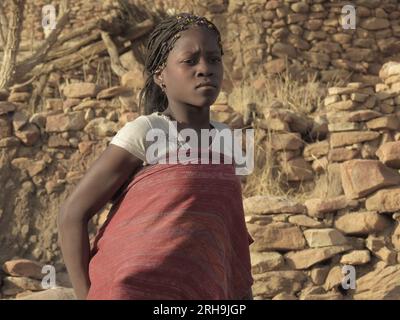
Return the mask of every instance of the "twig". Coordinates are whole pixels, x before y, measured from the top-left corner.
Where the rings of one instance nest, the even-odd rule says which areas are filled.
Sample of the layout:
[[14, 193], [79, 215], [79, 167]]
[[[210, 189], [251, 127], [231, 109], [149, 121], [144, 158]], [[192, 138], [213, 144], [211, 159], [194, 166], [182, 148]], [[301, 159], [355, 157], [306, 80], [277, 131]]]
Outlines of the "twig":
[[12, 0], [11, 3], [12, 12], [11, 19], [9, 24], [8, 29], [6, 44], [4, 51], [3, 59], [2, 64], [0, 68], [0, 89], [8, 87], [11, 82], [15, 79], [16, 59], [19, 47], [21, 32], [22, 28], [23, 16], [25, 0]]
[[[90, 44], [73, 53], [54, 60], [52, 60], [36, 67], [31, 71], [32, 75], [39, 75], [42, 73], [47, 73], [51, 72], [56, 69], [60, 70], [65, 71], [80, 65], [83, 59], [89, 57], [106, 53], [107, 49], [105, 44], [102, 40]], [[147, 21], [147, 20], [143, 22], [138, 24], [136, 28], [137, 32], [133, 32], [135, 29], [132, 30], [131, 37], [126, 39], [132, 41], [142, 35], [144, 31], [148, 32], [152, 29], [153, 22]], [[119, 56], [131, 49], [128, 47], [126, 48], [118, 48]]]
[[64, 57], [69, 54], [71, 54], [75, 52], [85, 46], [95, 41], [99, 40], [101, 36], [100, 32], [96, 32], [91, 35], [85, 35], [82, 40], [79, 41], [70, 45], [71, 46], [62, 46], [53, 48], [47, 55], [45, 59], [46, 62], [49, 61], [59, 58]]
[[37, 111], [37, 102], [38, 98], [41, 98], [42, 93], [47, 83], [49, 76], [48, 74], [42, 74], [39, 79], [39, 80], [36, 84], [31, 96], [29, 103], [32, 109], [32, 113], [36, 113]]
[[7, 34], [8, 34], [8, 21], [4, 10], [3, 3], [0, 3], [0, 44], [3, 48], [5, 46]]
[[36, 75], [34, 76], [30, 79], [23, 83], [12, 85], [14, 86], [10, 87], [10, 90], [15, 90], [25, 86], [31, 83], [36, 80], [37, 76]]
[[16, 71], [17, 77], [21, 77], [25, 75], [33, 69], [37, 65], [41, 63], [44, 59], [49, 51], [57, 41], [58, 36], [61, 32], [68, 21], [69, 15], [69, 11], [66, 11], [59, 20], [55, 29], [53, 29], [49, 35], [46, 40], [38, 50], [31, 56], [21, 62], [18, 66]]
[[57, 40], [57, 45], [60, 45], [67, 41], [79, 36], [80, 37], [84, 34], [88, 33], [92, 30], [98, 27], [99, 21], [95, 20], [90, 22], [89, 22], [82, 27], [78, 28], [74, 30], [69, 33], [62, 36]]
[[117, 48], [110, 36], [107, 32], [102, 31], [101, 34], [102, 39], [107, 49], [108, 55], [109, 53], [111, 63], [111, 67], [115, 74], [121, 77], [128, 71], [122, 65], [119, 58], [119, 53]]

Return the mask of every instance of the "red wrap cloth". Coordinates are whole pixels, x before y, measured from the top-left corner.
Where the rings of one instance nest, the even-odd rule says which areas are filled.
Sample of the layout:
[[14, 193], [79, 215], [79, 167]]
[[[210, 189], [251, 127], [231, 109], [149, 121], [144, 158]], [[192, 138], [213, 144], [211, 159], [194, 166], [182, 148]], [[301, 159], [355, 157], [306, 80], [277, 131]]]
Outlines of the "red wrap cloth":
[[176, 300], [241, 299], [250, 291], [253, 282], [250, 259], [249, 245], [254, 241], [249, 234], [245, 224], [240, 181], [233, 164], [156, 164], [143, 168], [129, 183], [118, 200], [111, 209], [106, 221], [95, 238], [89, 266], [89, 274], [91, 285], [87, 299], [172, 299]]

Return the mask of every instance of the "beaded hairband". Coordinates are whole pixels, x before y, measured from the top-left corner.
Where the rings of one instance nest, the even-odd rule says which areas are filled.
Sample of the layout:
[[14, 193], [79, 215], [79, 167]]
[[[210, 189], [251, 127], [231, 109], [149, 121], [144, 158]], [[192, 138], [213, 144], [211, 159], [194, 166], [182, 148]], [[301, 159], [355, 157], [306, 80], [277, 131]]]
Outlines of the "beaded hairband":
[[205, 25], [211, 29], [215, 27], [210, 23], [208, 22], [206, 18], [194, 15], [184, 13], [179, 15], [175, 18], [179, 21], [183, 19], [184, 20], [182, 25], [179, 27], [182, 28], [188, 25], [193, 24], [201, 25]]

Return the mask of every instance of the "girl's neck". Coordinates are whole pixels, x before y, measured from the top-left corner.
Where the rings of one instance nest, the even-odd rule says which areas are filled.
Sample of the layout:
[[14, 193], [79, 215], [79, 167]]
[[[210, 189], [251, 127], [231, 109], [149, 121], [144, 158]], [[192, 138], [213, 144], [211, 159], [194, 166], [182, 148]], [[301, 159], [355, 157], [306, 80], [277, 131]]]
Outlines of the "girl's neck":
[[177, 121], [179, 125], [183, 128], [192, 128], [196, 130], [203, 129], [210, 129], [209, 107], [204, 107], [200, 108], [196, 107], [187, 107], [181, 108], [177, 107], [171, 108], [169, 105], [162, 113], [167, 116], [172, 120]]

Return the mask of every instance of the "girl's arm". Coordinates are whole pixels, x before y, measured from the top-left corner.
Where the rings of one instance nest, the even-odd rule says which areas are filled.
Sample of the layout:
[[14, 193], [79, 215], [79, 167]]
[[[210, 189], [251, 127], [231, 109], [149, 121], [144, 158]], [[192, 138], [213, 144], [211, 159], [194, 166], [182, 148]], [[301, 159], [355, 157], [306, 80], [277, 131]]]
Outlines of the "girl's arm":
[[253, 300], [253, 296], [252, 289], [251, 287], [248, 292], [241, 300]]
[[103, 208], [116, 192], [138, 167], [142, 165], [143, 161], [122, 148], [114, 145], [110, 144], [79, 182], [74, 190], [61, 207], [58, 216], [57, 221], [59, 236], [59, 241], [65, 264], [78, 299], [85, 299], [90, 287], [90, 283], [88, 271], [90, 247], [88, 232], [88, 221], [102, 208]]
[[[58, 222], [59, 235], [59, 239], [64, 261], [66, 265], [70, 279], [74, 288], [77, 299], [85, 299], [90, 287], [90, 282], [88, 273], [89, 257], [90, 250], [89, 239], [87, 228], [87, 223], [81, 222], [81, 223], [65, 219]], [[68, 216], [68, 211], [65, 211], [64, 215]]]

